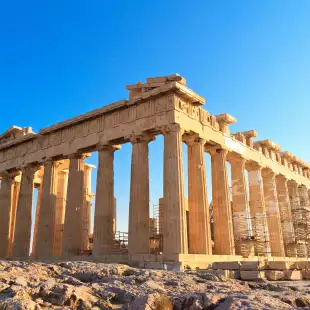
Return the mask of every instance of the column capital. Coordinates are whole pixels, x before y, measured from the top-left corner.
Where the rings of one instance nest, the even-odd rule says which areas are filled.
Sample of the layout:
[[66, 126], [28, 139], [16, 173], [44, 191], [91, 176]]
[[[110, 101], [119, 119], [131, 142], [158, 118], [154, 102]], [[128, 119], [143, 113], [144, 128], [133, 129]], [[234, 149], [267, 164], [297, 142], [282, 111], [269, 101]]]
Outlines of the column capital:
[[174, 123], [175, 124], [170, 124], [162, 126], [158, 126], [156, 129], [158, 130], [164, 135], [168, 134], [172, 132], [179, 133], [183, 135], [183, 133], [186, 131], [182, 128], [181, 128], [180, 124]]
[[[40, 165], [44, 167], [42, 168], [45, 169], [49, 167], [53, 167], [58, 170], [59, 170], [63, 163], [61, 163], [63, 162], [52, 158], [47, 158], [45, 159], [43, 160], [45, 161], [40, 162]], [[44, 173], [41, 176], [43, 180], [43, 177]]]
[[155, 135], [145, 132], [141, 132], [143, 133], [133, 133], [127, 137], [125, 138], [127, 139], [133, 144], [140, 143], [144, 143], [142, 142], [148, 143], [156, 139]]
[[91, 156], [91, 154], [90, 153], [86, 153], [76, 152], [77, 153], [69, 154], [68, 157], [70, 159], [84, 159], [82, 160], [86, 159], [86, 158]]
[[287, 184], [289, 188], [290, 188], [294, 191], [298, 191], [298, 188], [300, 185], [296, 180], [292, 179], [290, 180], [288, 180]]
[[108, 144], [98, 144], [96, 149], [97, 149], [98, 153], [100, 151], [108, 151], [113, 152], [113, 153], [121, 148], [121, 146], [119, 145], [115, 145], [107, 143]]
[[42, 166], [42, 163], [41, 163], [35, 162], [37, 163], [31, 163], [21, 167], [20, 169], [22, 173], [27, 173], [32, 174], [34, 175], [38, 169]]
[[60, 170], [59, 169], [58, 174], [64, 174], [65, 175], [69, 173], [69, 170], [67, 169], [62, 169], [64, 170]]
[[84, 168], [85, 170], [90, 171], [96, 168], [96, 166], [94, 165], [89, 164], [85, 164]]
[[44, 158], [39, 162], [43, 165], [45, 165], [49, 163], [53, 163], [54, 161], [55, 160], [51, 157], [48, 157]]
[[306, 185], [302, 184], [298, 184], [298, 187], [303, 188], [307, 188]]
[[198, 144], [205, 145], [206, 141], [207, 140], [202, 138], [196, 133], [186, 133], [183, 137], [183, 141], [189, 146], [191, 146], [198, 143]]
[[283, 181], [287, 181], [286, 182], [290, 180], [284, 175], [280, 174], [279, 174], [275, 176], [277, 177], [276, 178]]
[[232, 164], [233, 163], [239, 163], [244, 165], [247, 161], [247, 159], [246, 159], [240, 154], [235, 153], [233, 152], [229, 152], [227, 155], [227, 161]]
[[299, 186], [300, 185], [296, 180], [292, 179], [288, 180], [289, 185], [290, 184], [293, 184]]
[[228, 150], [225, 149], [220, 147], [213, 147], [208, 150], [210, 152], [211, 156], [218, 154], [220, 154], [226, 156], [228, 154]]
[[276, 174], [274, 170], [268, 167], [264, 168], [262, 168], [262, 176], [264, 177], [271, 176], [275, 176]]
[[247, 171], [251, 171], [262, 170], [263, 168], [261, 164], [256, 162], [251, 161], [247, 161], [246, 164], [246, 169]]
[[6, 171], [0, 172], [0, 177], [6, 177], [12, 181], [14, 181], [15, 177], [16, 177], [20, 175], [20, 171], [18, 170], [8, 170]]

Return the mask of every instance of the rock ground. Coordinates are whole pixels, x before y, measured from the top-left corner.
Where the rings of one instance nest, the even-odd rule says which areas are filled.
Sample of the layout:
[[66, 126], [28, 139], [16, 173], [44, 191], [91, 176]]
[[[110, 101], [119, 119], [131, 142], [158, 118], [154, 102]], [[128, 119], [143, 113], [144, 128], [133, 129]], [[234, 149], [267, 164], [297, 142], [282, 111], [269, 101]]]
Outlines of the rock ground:
[[53, 264], [15, 261], [0, 261], [0, 310], [78, 309], [90, 309], [97, 310], [101, 309], [144, 310], [162, 310], [167, 309], [183, 310], [214, 309], [218, 310], [235, 309], [310, 309], [310, 282], [303, 281], [297, 282], [270, 282], [262, 280], [257, 282], [248, 282], [230, 279], [202, 271], [178, 272], [159, 270], [138, 269], [118, 264], [109, 264], [86, 262], [62, 262]]

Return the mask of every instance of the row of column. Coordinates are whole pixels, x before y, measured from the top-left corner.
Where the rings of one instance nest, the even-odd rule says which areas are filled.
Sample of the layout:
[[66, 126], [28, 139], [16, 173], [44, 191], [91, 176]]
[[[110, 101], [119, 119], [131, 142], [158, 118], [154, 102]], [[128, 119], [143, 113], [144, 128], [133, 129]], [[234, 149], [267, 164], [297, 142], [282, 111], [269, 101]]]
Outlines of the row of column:
[[[214, 236], [212, 241], [206, 181], [206, 168], [204, 156], [206, 141], [194, 134], [185, 134], [178, 124], [174, 124], [160, 128], [164, 138], [164, 157], [163, 164], [164, 174], [163, 187], [164, 191], [163, 224], [163, 254], [197, 254], [246, 255], [300, 256], [308, 254], [307, 249], [308, 192], [306, 188], [275, 174], [271, 169], [264, 168], [224, 149], [213, 147], [208, 149], [211, 155], [212, 175], [212, 204]], [[68, 179], [65, 174], [59, 174], [57, 161], [45, 160], [42, 186], [39, 191], [33, 251], [37, 257], [51, 257], [56, 255], [69, 256], [79, 255], [87, 246], [89, 235], [89, 211], [85, 206], [85, 154], [75, 154], [70, 157]], [[12, 255], [17, 257], [28, 256], [30, 246], [32, 201], [34, 174], [38, 168], [35, 164], [23, 168], [18, 203], [14, 199], [14, 172], [3, 173], [0, 194], [0, 208], [1, 212], [0, 229], [0, 256], [4, 257], [10, 255], [10, 237], [14, 234]], [[152, 134], [131, 135], [132, 151], [129, 220], [129, 237], [128, 246], [129, 254], [140, 254], [149, 253], [149, 218], [149, 164], [148, 143], [155, 138]], [[93, 255], [98, 256], [113, 253], [115, 244], [114, 152], [120, 147], [113, 145], [103, 145], [98, 148], [99, 153], [93, 243]], [[187, 223], [182, 150], [183, 140], [188, 146], [188, 221]], [[231, 163], [232, 193], [230, 193], [226, 161]], [[10, 220], [16, 211], [15, 231], [10, 230]], [[248, 173], [248, 186], [246, 180], [246, 169]]]
[[[42, 182], [38, 187], [37, 203], [32, 246], [32, 256], [43, 257], [77, 255], [82, 251], [88, 249], [89, 234], [91, 229], [91, 203], [92, 197], [90, 181], [91, 176], [90, 172], [92, 168], [84, 165], [85, 156], [76, 154], [70, 157], [69, 171], [60, 169], [62, 164], [58, 161], [46, 160], [43, 166], [44, 173]], [[15, 178], [20, 172], [7, 172], [2, 174], [0, 193], [0, 208], [2, 216], [0, 218], [0, 257], [29, 257], [31, 238], [33, 199], [35, 174], [41, 166], [35, 165], [29, 165], [21, 170], [21, 183], [15, 182]]]
[[[305, 257], [308, 253], [307, 225], [310, 214], [308, 208], [308, 189], [304, 186], [300, 186], [293, 180], [287, 180], [283, 175], [276, 175], [270, 168], [263, 168], [256, 163], [247, 161], [239, 155], [220, 148], [213, 147], [208, 149], [211, 155], [212, 177], [212, 187], [213, 241], [211, 236], [209, 207], [207, 194], [205, 161], [204, 156], [206, 141], [195, 135], [184, 135], [184, 131], [177, 125], [171, 125], [161, 129], [164, 136], [164, 197], [161, 203], [163, 210], [162, 214], [163, 250], [164, 254], [193, 254], [248, 255]], [[149, 202], [148, 149], [147, 145], [150, 140], [148, 136], [141, 136], [133, 141], [130, 202], [129, 229], [129, 253], [149, 253]], [[182, 156], [182, 141], [186, 142], [188, 149], [188, 228], [187, 225], [184, 192], [184, 182]], [[226, 161], [231, 165], [232, 192], [230, 193]], [[248, 184], [245, 176], [248, 170]]]

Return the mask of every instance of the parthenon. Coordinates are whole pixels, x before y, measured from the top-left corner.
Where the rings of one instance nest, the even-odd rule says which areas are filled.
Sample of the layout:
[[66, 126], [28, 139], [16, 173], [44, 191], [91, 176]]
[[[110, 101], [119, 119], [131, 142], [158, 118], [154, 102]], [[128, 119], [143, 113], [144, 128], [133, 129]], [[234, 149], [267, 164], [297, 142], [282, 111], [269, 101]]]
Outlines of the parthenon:
[[[162, 261], [197, 265], [220, 259], [225, 260], [248, 259], [256, 257], [308, 259], [310, 252], [310, 165], [287, 151], [283, 152], [280, 146], [270, 140], [254, 140], [258, 135], [255, 129], [231, 134], [230, 127], [237, 120], [228, 113], [213, 115], [203, 108], [205, 99], [186, 86], [186, 80], [178, 74], [147, 79], [145, 84], [141, 82], [125, 87], [129, 92], [129, 100], [122, 100], [41, 130], [36, 134], [29, 128], [12, 127], [0, 136], [0, 258], [13, 258], [17, 259], [33, 257], [37, 259], [68, 258], [78, 258], [90, 254], [89, 259], [113, 261], [126, 261], [134, 263]], [[124, 143], [131, 143], [132, 147], [128, 233], [128, 246], [120, 252], [115, 247], [116, 200], [114, 196], [114, 155]], [[163, 196], [159, 204], [159, 214], [160, 227], [156, 228], [156, 235], [152, 240], [150, 232], [152, 224], [150, 212], [149, 155], [148, 143], [160, 135], [164, 135], [163, 170]], [[96, 193], [92, 193], [90, 181], [93, 166], [85, 163], [85, 158], [92, 152], [98, 152]], [[182, 142], [188, 146], [188, 201], [185, 197]], [[212, 192], [208, 192], [206, 176], [205, 151], [211, 155]], [[31, 235], [34, 188], [38, 188], [38, 192], [33, 239]], [[92, 206], [94, 210], [94, 220], [91, 248], [89, 238], [92, 231]], [[155, 238], [157, 250], [151, 245]], [[95, 206], [91, 200], [95, 194]], [[228, 172], [227, 161], [231, 168]]]

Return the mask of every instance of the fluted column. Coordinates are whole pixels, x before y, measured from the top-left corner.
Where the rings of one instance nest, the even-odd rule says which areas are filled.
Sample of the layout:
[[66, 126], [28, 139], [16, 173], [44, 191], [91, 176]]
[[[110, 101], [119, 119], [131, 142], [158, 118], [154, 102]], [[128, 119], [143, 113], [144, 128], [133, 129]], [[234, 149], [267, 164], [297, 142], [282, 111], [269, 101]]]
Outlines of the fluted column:
[[269, 169], [263, 169], [262, 172], [263, 183], [264, 195], [266, 210], [267, 219], [269, 235], [271, 254], [273, 256], [284, 257], [285, 255], [282, 231], [280, 215], [276, 187], [275, 173]]
[[62, 247], [62, 256], [75, 256], [81, 254], [82, 248], [81, 240], [82, 238], [81, 219], [82, 211], [84, 200], [84, 161], [86, 156], [82, 154], [73, 154], [69, 156], [70, 161], [69, 168], [69, 172], [67, 192], [67, 201], [65, 213], [65, 221], [63, 234]]
[[3, 172], [5, 173], [1, 173], [2, 176], [0, 192], [0, 250], [0, 258], [4, 258], [8, 256], [9, 248], [10, 226], [12, 199], [14, 179], [17, 174], [15, 173]]
[[97, 181], [95, 209], [94, 229], [93, 244], [93, 256], [99, 256], [113, 252], [114, 246], [113, 218], [114, 212], [114, 152], [121, 147], [118, 146], [106, 145], [99, 148]]
[[226, 158], [228, 151], [223, 149], [211, 149], [212, 181], [212, 203], [214, 226], [214, 254], [229, 255], [235, 255], [234, 239], [232, 219], [232, 210], [231, 206], [229, 188], [227, 171]]
[[53, 159], [48, 159], [44, 164], [44, 172], [42, 188], [42, 193], [38, 227], [37, 236], [37, 240], [35, 252], [35, 257], [53, 257], [54, 228], [55, 224], [56, 201], [57, 189], [57, 163], [52, 160]]
[[186, 219], [186, 213], [184, 191], [184, 178], [182, 154], [182, 136], [184, 132], [178, 124], [173, 124], [163, 128], [164, 140], [164, 210], [164, 219], [163, 252], [165, 254], [188, 254], [187, 226]]
[[163, 197], [159, 199], [158, 212], [158, 234], [162, 236], [161, 237], [163, 236], [165, 225], [165, 202]]
[[235, 246], [236, 255], [242, 255], [246, 257], [254, 254], [254, 248], [253, 243], [250, 239], [250, 217], [249, 200], [247, 187], [246, 183], [245, 172], [245, 166], [246, 160], [236, 155], [230, 154], [229, 159], [231, 166], [232, 192], [232, 216], [234, 232]]
[[305, 185], [300, 185], [298, 188], [300, 201], [300, 205], [302, 214], [302, 220], [300, 224], [304, 225], [304, 238], [306, 246], [308, 257], [310, 254], [310, 242], [309, 244], [310, 238], [310, 213], [307, 189]]
[[84, 201], [82, 210], [81, 215], [81, 247], [83, 251], [88, 250], [89, 244], [89, 236], [91, 231], [90, 229], [91, 225], [92, 203], [92, 198], [93, 196], [91, 188], [91, 172], [93, 168], [93, 166], [89, 165], [85, 165], [84, 170]]
[[297, 257], [297, 248], [295, 242], [295, 235], [292, 215], [289, 195], [286, 176], [281, 175], [277, 175], [276, 178], [277, 195], [278, 199], [282, 228], [283, 239], [285, 251], [285, 256], [290, 257]]
[[212, 245], [210, 223], [209, 205], [208, 201], [206, 179], [206, 170], [204, 154], [204, 150], [205, 140], [202, 139], [196, 136], [191, 135], [185, 139], [188, 149], [188, 190], [189, 234], [189, 253], [194, 254], [205, 254], [212, 255]]
[[130, 140], [132, 144], [131, 174], [130, 193], [129, 222], [129, 233], [128, 246], [129, 254], [145, 254], [149, 253], [149, 234], [150, 230], [149, 223], [150, 215], [149, 208], [150, 210], [149, 201], [149, 161], [148, 142], [154, 139], [146, 134], [144, 135], [135, 135], [131, 136]]
[[117, 205], [117, 200], [114, 196], [113, 212], [113, 231], [114, 235], [116, 231], [116, 221]]
[[57, 188], [56, 205], [55, 222], [54, 243], [53, 247], [54, 245], [53, 255], [56, 256], [61, 256], [62, 246], [62, 242], [64, 226], [65, 219], [66, 201], [67, 195], [68, 175], [68, 171], [66, 170], [62, 170], [58, 172]]
[[301, 205], [301, 202], [299, 194], [298, 185], [295, 181], [291, 180], [286, 184], [288, 184], [288, 188], [290, 200], [292, 216], [294, 228], [295, 236], [297, 243], [297, 256], [300, 257], [306, 257], [307, 255], [306, 238], [306, 226], [303, 220], [304, 216], [303, 209]]
[[16, 217], [18, 200], [20, 188], [20, 182], [15, 182], [17, 181], [14, 182], [13, 191], [11, 211], [10, 221], [9, 246], [8, 256], [11, 257], [12, 255], [13, 245], [15, 229], [16, 221]]
[[33, 191], [34, 187], [33, 185], [35, 172], [37, 171], [38, 167], [37, 165], [31, 165], [22, 169], [22, 173], [20, 190], [17, 209], [15, 231], [14, 236], [13, 249], [12, 253], [13, 257], [28, 257], [29, 255], [31, 238], [32, 218], [33, 195]]
[[261, 171], [262, 168], [256, 164], [255, 164], [245, 166], [248, 171], [248, 176], [250, 199], [250, 210], [252, 226], [252, 230], [255, 242], [255, 249], [256, 255], [269, 256], [271, 255], [269, 236], [268, 225], [266, 211], [264, 196], [263, 185]]
[[43, 180], [41, 180], [41, 185], [40, 183], [38, 187], [36, 187], [38, 190], [37, 197], [36, 210], [35, 219], [33, 236], [32, 247], [31, 256], [35, 256], [37, 240], [38, 230], [40, 215], [40, 210], [42, 194], [42, 190]]

